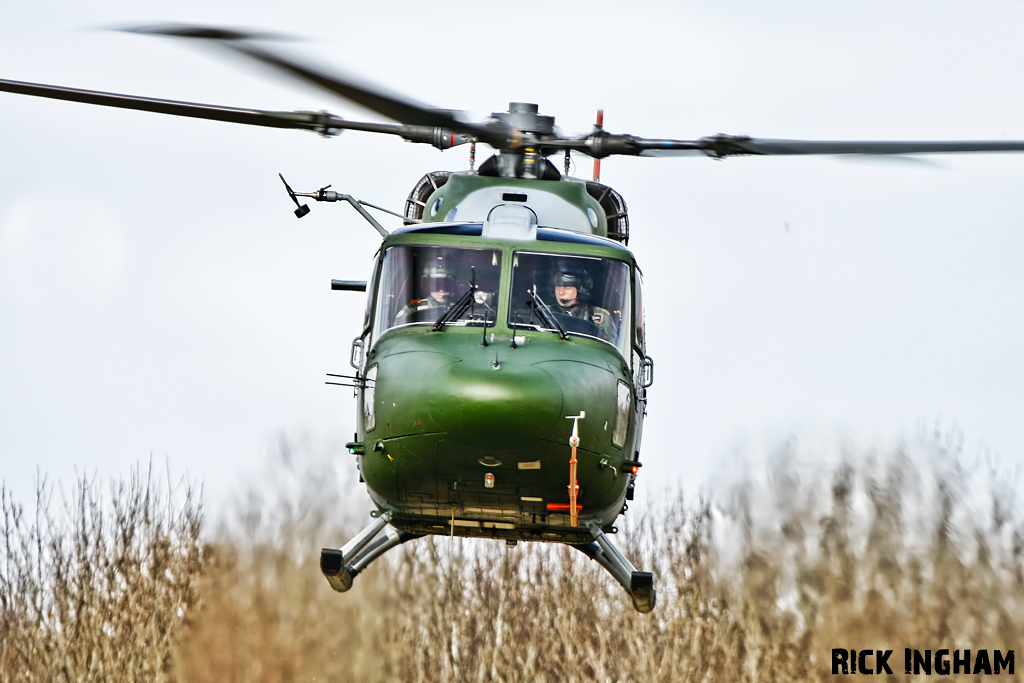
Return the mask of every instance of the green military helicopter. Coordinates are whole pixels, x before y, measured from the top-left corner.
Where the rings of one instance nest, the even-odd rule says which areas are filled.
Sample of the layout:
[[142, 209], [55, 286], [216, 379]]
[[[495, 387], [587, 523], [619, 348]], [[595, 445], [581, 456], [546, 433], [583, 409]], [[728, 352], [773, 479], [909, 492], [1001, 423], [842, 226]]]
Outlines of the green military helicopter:
[[[311, 67], [253, 42], [265, 36], [224, 29], [174, 25], [129, 30], [215, 43], [363, 106], [399, 123], [355, 122], [323, 112], [264, 111], [139, 97], [0, 79], [1, 91], [109, 106], [268, 127], [305, 129], [329, 136], [351, 129], [393, 135], [441, 149], [470, 145], [469, 170], [427, 173], [414, 187], [401, 214], [403, 226], [389, 233], [366, 209], [378, 207], [326, 188], [304, 194], [284, 184], [300, 219], [310, 211], [298, 198], [352, 204], [383, 237], [368, 281], [332, 281], [332, 289], [367, 292], [362, 333], [352, 342], [352, 375], [332, 375], [356, 390], [358, 431], [349, 446], [375, 507], [373, 522], [340, 549], [323, 549], [320, 568], [335, 591], [349, 591], [356, 576], [391, 548], [427, 534], [566, 543], [595, 560], [623, 586], [639, 612], [651, 612], [656, 600], [653, 574], [637, 570], [607, 537], [632, 497], [640, 469], [641, 434], [655, 364], [646, 347], [640, 268], [628, 248], [629, 224], [626, 204], [617, 191], [598, 182], [569, 177], [570, 154], [577, 151], [598, 160], [611, 155], [665, 156], [690, 154], [703, 156], [841, 154], [896, 155], [922, 153], [1024, 151], [1022, 141], [914, 142], [831, 142], [758, 139], [721, 134], [694, 140], [654, 139], [606, 132], [599, 121], [589, 134], [565, 138], [535, 104], [514, 102], [482, 123], [468, 120], [461, 112], [429, 108], [375, 87]], [[476, 145], [489, 145], [496, 153], [476, 167]], [[564, 171], [548, 159], [564, 155]]]

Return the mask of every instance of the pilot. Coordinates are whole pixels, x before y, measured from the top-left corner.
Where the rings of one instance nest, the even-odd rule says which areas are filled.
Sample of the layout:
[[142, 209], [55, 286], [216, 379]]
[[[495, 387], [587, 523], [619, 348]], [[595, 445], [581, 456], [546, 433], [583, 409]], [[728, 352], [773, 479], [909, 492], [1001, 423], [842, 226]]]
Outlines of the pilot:
[[451, 304], [450, 298], [455, 288], [455, 278], [440, 259], [438, 263], [425, 267], [422, 271], [420, 281], [420, 291], [425, 298], [413, 299], [396, 315], [396, 323], [413, 321], [436, 320]]
[[559, 260], [558, 269], [551, 280], [554, 292], [554, 312], [586, 320], [596, 325], [602, 338], [613, 342], [615, 337], [614, 322], [608, 310], [601, 307], [590, 304], [588, 300], [592, 290], [592, 281], [582, 266], [569, 260]]

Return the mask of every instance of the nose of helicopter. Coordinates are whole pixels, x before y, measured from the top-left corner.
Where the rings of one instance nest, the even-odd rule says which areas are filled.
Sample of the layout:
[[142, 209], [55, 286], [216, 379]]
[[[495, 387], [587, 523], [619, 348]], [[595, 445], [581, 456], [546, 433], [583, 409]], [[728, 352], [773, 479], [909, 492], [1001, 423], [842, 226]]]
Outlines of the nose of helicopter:
[[437, 369], [430, 378], [424, 393], [428, 413], [435, 424], [447, 433], [447, 440], [466, 445], [479, 445], [482, 440], [489, 442], [500, 440], [509, 445], [540, 436], [551, 430], [562, 415], [563, 401], [562, 391], [552, 375], [536, 366], [509, 362], [472, 363], [463, 361], [447, 364]]

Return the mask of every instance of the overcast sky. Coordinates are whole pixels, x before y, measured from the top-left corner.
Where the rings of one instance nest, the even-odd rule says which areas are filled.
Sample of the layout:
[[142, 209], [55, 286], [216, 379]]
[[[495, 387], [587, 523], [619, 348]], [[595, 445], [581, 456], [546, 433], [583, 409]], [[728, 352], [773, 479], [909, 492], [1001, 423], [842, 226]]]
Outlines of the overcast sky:
[[[253, 128], [0, 94], [0, 478], [27, 494], [37, 469], [65, 479], [78, 469], [116, 475], [151, 455], [203, 481], [213, 507], [243, 479], [257, 474], [282, 434], [303, 437], [352, 466], [342, 444], [353, 434], [355, 404], [348, 389], [323, 385], [324, 372], [346, 372], [349, 346], [361, 323], [362, 295], [329, 291], [330, 278], [365, 279], [379, 236], [347, 206], [319, 205], [297, 222], [276, 173], [306, 192], [324, 185], [397, 210], [414, 183], [428, 170], [466, 168], [467, 148], [444, 151], [353, 131], [328, 141], [310, 133]], [[609, 159], [602, 178], [622, 193], [630, 208], [632, 247], [645, 273], [649, 345], [657, 367], [642, 451], [644, 481], [681, 480], [692, 491], [732, 472], [737, 456], [756, 457], [787, 436], [862, 447], [893, 444], [939, 422], [962, 430], [966, 455], [1010, 468], [1024, 458], [1024, 155], [988, 154], [881, 163], [830, 158]], [[177, 41], [92, 29], [169, 20], [266, 28], [309, 39], [287, 48], [440, 107], [464, 109], [481, 118], [515, 100], [536, 102], [567, 133], [584, 133], [601, 107], [609, 130], [653, 137], [694, 138], [720, 132], [766, 137], [821, 139], [1024, 139], [1024, 5], [1008, 0], [887, 0], [840, 7], [818, 2], [508, 3], [451, 2], [303, 3], [300, 8], [260, 0], [174, 3], [174, 9], [142, 10], [137, 2], [103, 0], [81, 3], [42, 1], [6, 5], [0, 14], [0, 78], [262, 109], [324, 109], [353, 119], [382, 120], [331, 96]], [[579, 156], [575, 175], [590, 176], [591, 160]]]

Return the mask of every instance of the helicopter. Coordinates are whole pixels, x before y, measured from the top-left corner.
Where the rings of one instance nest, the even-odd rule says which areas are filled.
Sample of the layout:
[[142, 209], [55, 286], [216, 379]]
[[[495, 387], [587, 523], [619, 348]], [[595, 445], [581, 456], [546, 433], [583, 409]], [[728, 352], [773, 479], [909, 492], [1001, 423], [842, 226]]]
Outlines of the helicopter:
[[[608, 537], [632, 496], [640, 474], [640, 442], [654, 363], [646, 349], [639, 264], [628, 249], [629, 225], [625, 200], [611, 187], [573, 177], [550, 160], [576, 152], [593, 157], [691, 154], [720, 159], [737, 155], [892, 154], [1024, 150], [1022, 142], [809, 142], [716, 135], [689, 141], [610, 134], [600, 125], [581, 137], [563, 137], [536, 104], [517, 102], [483, 122], [469, 121], [458, 112], [431, 109], [366, 85], [319, 71], [252, 43], [253, 34], [202, 27], [145, 27], [138, 32], [213, 42], [357, 103], [399, 123], [354, 122], [321, 112], [269, 112], [136, 97], [14, 81], [0, 81], [0, 91], [259, 126], [310, 130], [328, 136], [347, 129], [392, 135], [439, 148], [489, 146], [498, 153], [464, 172], [429, 172], [414, 187], [400, 216], [404, 227], [388, 232], [366, 212], [367, 204], [327, 188], [305, 193], [283, 186], [300, 219], [310, 211], [299, 199], [350, 204], [366, 217], [383, 240], [367, 281], [336, 281], [334, 289], [367, 292], [363, 332], [352, 344], [353, 375], [337, 377], [356, 389], [358, 430], [350, 446], [377, 512], [373, 522], [342, 548], [323, 550], [320, 567], [334, 589], [345, 592], [368, 565], [393, 547], [427, 534], [566, 543], [600, 563], [627, 592], [639, 612], [650, 612], [656, 603], [653, 576], [632, 566]], [[575, 290], [575, 296], [559, 297], [559, 289]]]

